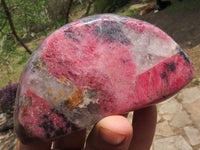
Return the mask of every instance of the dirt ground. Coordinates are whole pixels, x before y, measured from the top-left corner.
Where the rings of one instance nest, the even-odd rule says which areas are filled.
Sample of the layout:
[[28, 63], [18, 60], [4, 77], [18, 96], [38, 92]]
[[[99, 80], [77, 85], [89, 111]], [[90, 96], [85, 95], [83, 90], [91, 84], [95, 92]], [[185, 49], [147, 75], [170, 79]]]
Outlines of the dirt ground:
[[149, 22], [154, 24], [159, 27], [167, 33], [178, 43], [184, 48], [192, 48], [197, 45], [200, 44], [200, 9], [198, 10], [193, 10], [185, 12], [178, 12], [172, 13], [164, 11], [161, 11], [157, 13], [153, 13], [142, 17], [140, 18], [143, 19]]

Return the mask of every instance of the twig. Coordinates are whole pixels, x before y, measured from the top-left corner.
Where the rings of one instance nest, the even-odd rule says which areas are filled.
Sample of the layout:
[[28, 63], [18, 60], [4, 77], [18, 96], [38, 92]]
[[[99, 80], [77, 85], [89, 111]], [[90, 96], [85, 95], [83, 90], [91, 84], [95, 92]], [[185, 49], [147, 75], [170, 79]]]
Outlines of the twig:
[[20, 38], [17, 34], [17, 32], [15, 30], [14, 23], [13, 25], [11, 14], [5, 2], [5, 0], [1, 0], [1, 4], [2, 4], [4, 10], [9, 22], [10, 28], [11, 26], [12, 33], [20, 44], [25, 48], [26, 52], [28, 52], [30, 55], [32, 53], [30, 49], [29, 51], [29, 49]]

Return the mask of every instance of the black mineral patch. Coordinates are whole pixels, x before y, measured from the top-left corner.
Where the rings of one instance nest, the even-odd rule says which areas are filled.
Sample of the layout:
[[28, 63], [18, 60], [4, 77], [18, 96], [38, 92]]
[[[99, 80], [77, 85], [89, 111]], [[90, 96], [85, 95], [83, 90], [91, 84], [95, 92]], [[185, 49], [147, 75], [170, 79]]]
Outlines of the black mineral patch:
[[[72, 128], [70, 129], [73, 131], [80, 129], [79, 127], [78, 127], [67, 119], [64, 115], [64, 114], [61, 113], [55, 109], [52, 109], [52, 113], [54, 113], [60, 117], [62, 118], [63, 122], [67, 123], [65, 125], [65, 127], [68, 129]], [[59, 129], [55, 131], [55, 135], [56, 133], [56, 132], [61, 134], [62, 131], [65, 133], [67, 133], [67, 131], [64, 132], [64, 131], [63, 127], [62, 129], [60, 127]]]
[[79, 128], [74, 124], [70, 123], [71, 125], [70, 126], [73, 132], [74, 131], [79, 130]]
[[43, 128], [46, 133], [50, 133], [54, 131], [55, 131], [55, 129], [54, 124], [52, 120], [47, 120], [49, 121], [45, 121], [39, 126]]
[[101, 26], [96, 27], [96, 28], [93, 33], [94, 35], [99, 36], [104, 40], [107, 41], [112, 42], [116, 42], [118, 41], [122, 43], [122, 44], [126, 44], [130, 43], [130, 40], [125, 36], [120, 27], [119, 23], [111, 21], [107, 21], [103, 22]]
[[63, 128], [61, 127], [55, 131], [55, 136], [63, 135], [65, 133]]
[[46, 65], [44, 61], [40, 59], [36, 59], [36, 60], [32, 62], [32, 66], [31, 70], [32, 72], [36, 72], [36, 70], [41, 70], [41, 68], [46, 67]]
[[[57, 109], [52, 108], [50, 112], [50, 113], [42, 115], [40, 118], [42, 122], [39, 126], [40, 127], [44, 129], [45, 135], [43, 135], [47, 138], [51, 138], [66, 134], [69, 132], [74, 131], [79, 129], [76, 125], [69, 121], [63, 114], [56, 110]], [[64, 125], [64, 126], [57, 129], [56, 128], [53, 121], [50, 118], [51, 114], [52, 115], [55, 114], [61, 118], [65, 124]]]
[[189, 75], [189, 80], [190, 82], [193, 78], [193, 74], [192, 70], [190, 70]]
[[179, 55], [183, 57], [183, 58], [186, 63], [186, 64], [190, 64], [191, 63], [188, 56], [187, 57], [187, 53], [186, 55], [183, 50], [182, 50], [180, 46], [177, 46], [176, 48], [177, 50]]
[[128, 58], [122, 58], [123, 65], [124, 64], [126, 64], [130, 62], [132, 60]]
[[169, 96], [163, 95], [162, 98], [165, 99]]
[[172, 72], [176, 71], [176, 64], [173, 62], [169, 63], [166, 63], [165, 66], [167, 71], [171, 71]]
[[65, 31], [63, 32], [65, 32], [65, 36], [66, 36], [70, 39], [71, 39], [75, 42], [79, 42], [79, 41], [76, 34], [74, 33], [72, 32], [74, 31], [67, 30]]
[[188, 64], [190, 64], [190, 60], [189, 59], [183, 51], [179, 51], [179, 55], [183, 57], [185, 62]]
[[166, 72], [162, 72], [161, 75], [161, 76], [162, 79], [166, 79], [167, 77], [167, 73]]
[[162, 73], [161, 74], [161, 78], [165, 80], [167, 84], [168, 83], [169, 83], [168, 77], [169, 78], [168, 76], [172, 73], [176, 71], [176, 66], [177, 64], [176, 63], [172, 61], [173, 62], [167, 63], [164, 64], [164, 69]]
[[45, 133], [45, 136], [47, 139], [51, 137], [52, 136], [48, 133]]
[[101, 112], [101, 108], [100, 108], [99, 104], [97, 104], [90, 102], [88, 105], [88, 111], [92, 114], [98, 113], [99, 112], [100, 113]]
[[50, 117], [46, 114], [45, 114], [40, 118], [43, 119], [48, 119]]
[[168, 77], [168, 73], [165, 71], [161, 73], [161, 78], [166, 81], [167, 85], [169, 82]]

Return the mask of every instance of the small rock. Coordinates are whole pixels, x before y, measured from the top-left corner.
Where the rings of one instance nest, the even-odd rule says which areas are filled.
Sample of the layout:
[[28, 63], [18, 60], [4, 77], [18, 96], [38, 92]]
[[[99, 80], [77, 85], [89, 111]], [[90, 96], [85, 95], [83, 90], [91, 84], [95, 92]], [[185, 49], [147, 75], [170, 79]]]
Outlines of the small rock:
[[158, 123], [161, 119], [161, 117], [159, 113], [157, 115], [157, 121]]
[[171, 137], [162, 139], [156, 140], [153, 145], [154, 146], [154, 150], [192, 150], [192, 148], [182, 136], [175, 136]]
[[195, 146], [193, 145], [197, 145], [200, 144], [200, 133], [196, 128], [192, 127], [184, 127], [184, 130], [187, 136], [188, 137], [191, 144], [191, 145]]
[[170, 98], [169, 100], [162, 103], [161, 104], [158, 110], [159, 110], [160, 114], [172, 114], [178, 112], [182, 110], [182, 105], [178, 102], [177, 101], [174, 97]]
[[173, 132], [171, 128], [168, 123], [168, 121], [163, 121], [165, 122], [158, 123], [156, 129], [156, 133], [154, 134], [158, 135], [168, 137], [173, 135]]
[[191, 123], [192, 122], [190, 118], [189, 119], [189, 115], [184, 111], [180, 111], [182, 112], [179, 112], [175, 115], [173, 119], [170, 123], [171, 126], [179, 128], [179, 127], [183, 127]]
[[186, 110], [190, 115], [193, 120], [194, 120], [194, 122], [199, 128], [200, 130], [200, 100], [198, 100], [194, 102], [189, 104], [185, 104], [183, 105]]
[[163, 119], [168, 121], [172, 120], [173, 116], [173, 114], [164, 114], [162, 117]]
[[192, 103], [197, 100], [200, 100], [200, 93], [199, 95], [200, 91], [199, 87], [196, 86], [196, 87], [187, 88], [182, 90], [181, 91], [178, 95], [178, 98], [183, 100], [183, 103], [188, 103], [186, 104]]

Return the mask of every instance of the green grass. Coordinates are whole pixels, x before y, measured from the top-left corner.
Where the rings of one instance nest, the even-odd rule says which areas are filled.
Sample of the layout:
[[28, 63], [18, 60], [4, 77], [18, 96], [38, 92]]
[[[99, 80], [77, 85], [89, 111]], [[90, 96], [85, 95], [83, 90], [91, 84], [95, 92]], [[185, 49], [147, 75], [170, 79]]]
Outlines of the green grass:
[[26, 62], [30, 55], [27, 53], [25, 53], [21, 51], [22, 52], [13, 52], [10, 57], [9, 59], [10, 59], [8, 63], [6, 64], [8, 65], [4, 65], [2, 66], [1, 64], [1, 70], [0, 79], [1, 77], [0, 84], [0, 88], [4, 87], [5, 86], [9, 83], [14, 83], [18, 82], [20, 75]]
[[136, 15], [138, 15], [140, 11], [140, 9], [137, 9], [131, 10], [129, 7], [126, 11], [125, 9], [124, 15], [127, 16], [131, 16], [129, 17]]
[[[9, 83], [14, 83], [18, 82], [22, 71], [24, 66], [25, 65], [27, 61], [30, 56], [25, 50], [23, 47], [19, 46], [17, 46], [17, 49], [11, 53], [10, 53], [8, 62], [4, 64], [0, 64], [0, 72], [1, 70], [0, 77], [0, 88], [4, 87], [5, 86]], [[44, 38], [44, 36], [42, 36], [38, 39], [30, 41], [32, 42], [26, 43], [26, 45], [32, 50], [30, 51], [34, 51], [38, 46]]]

